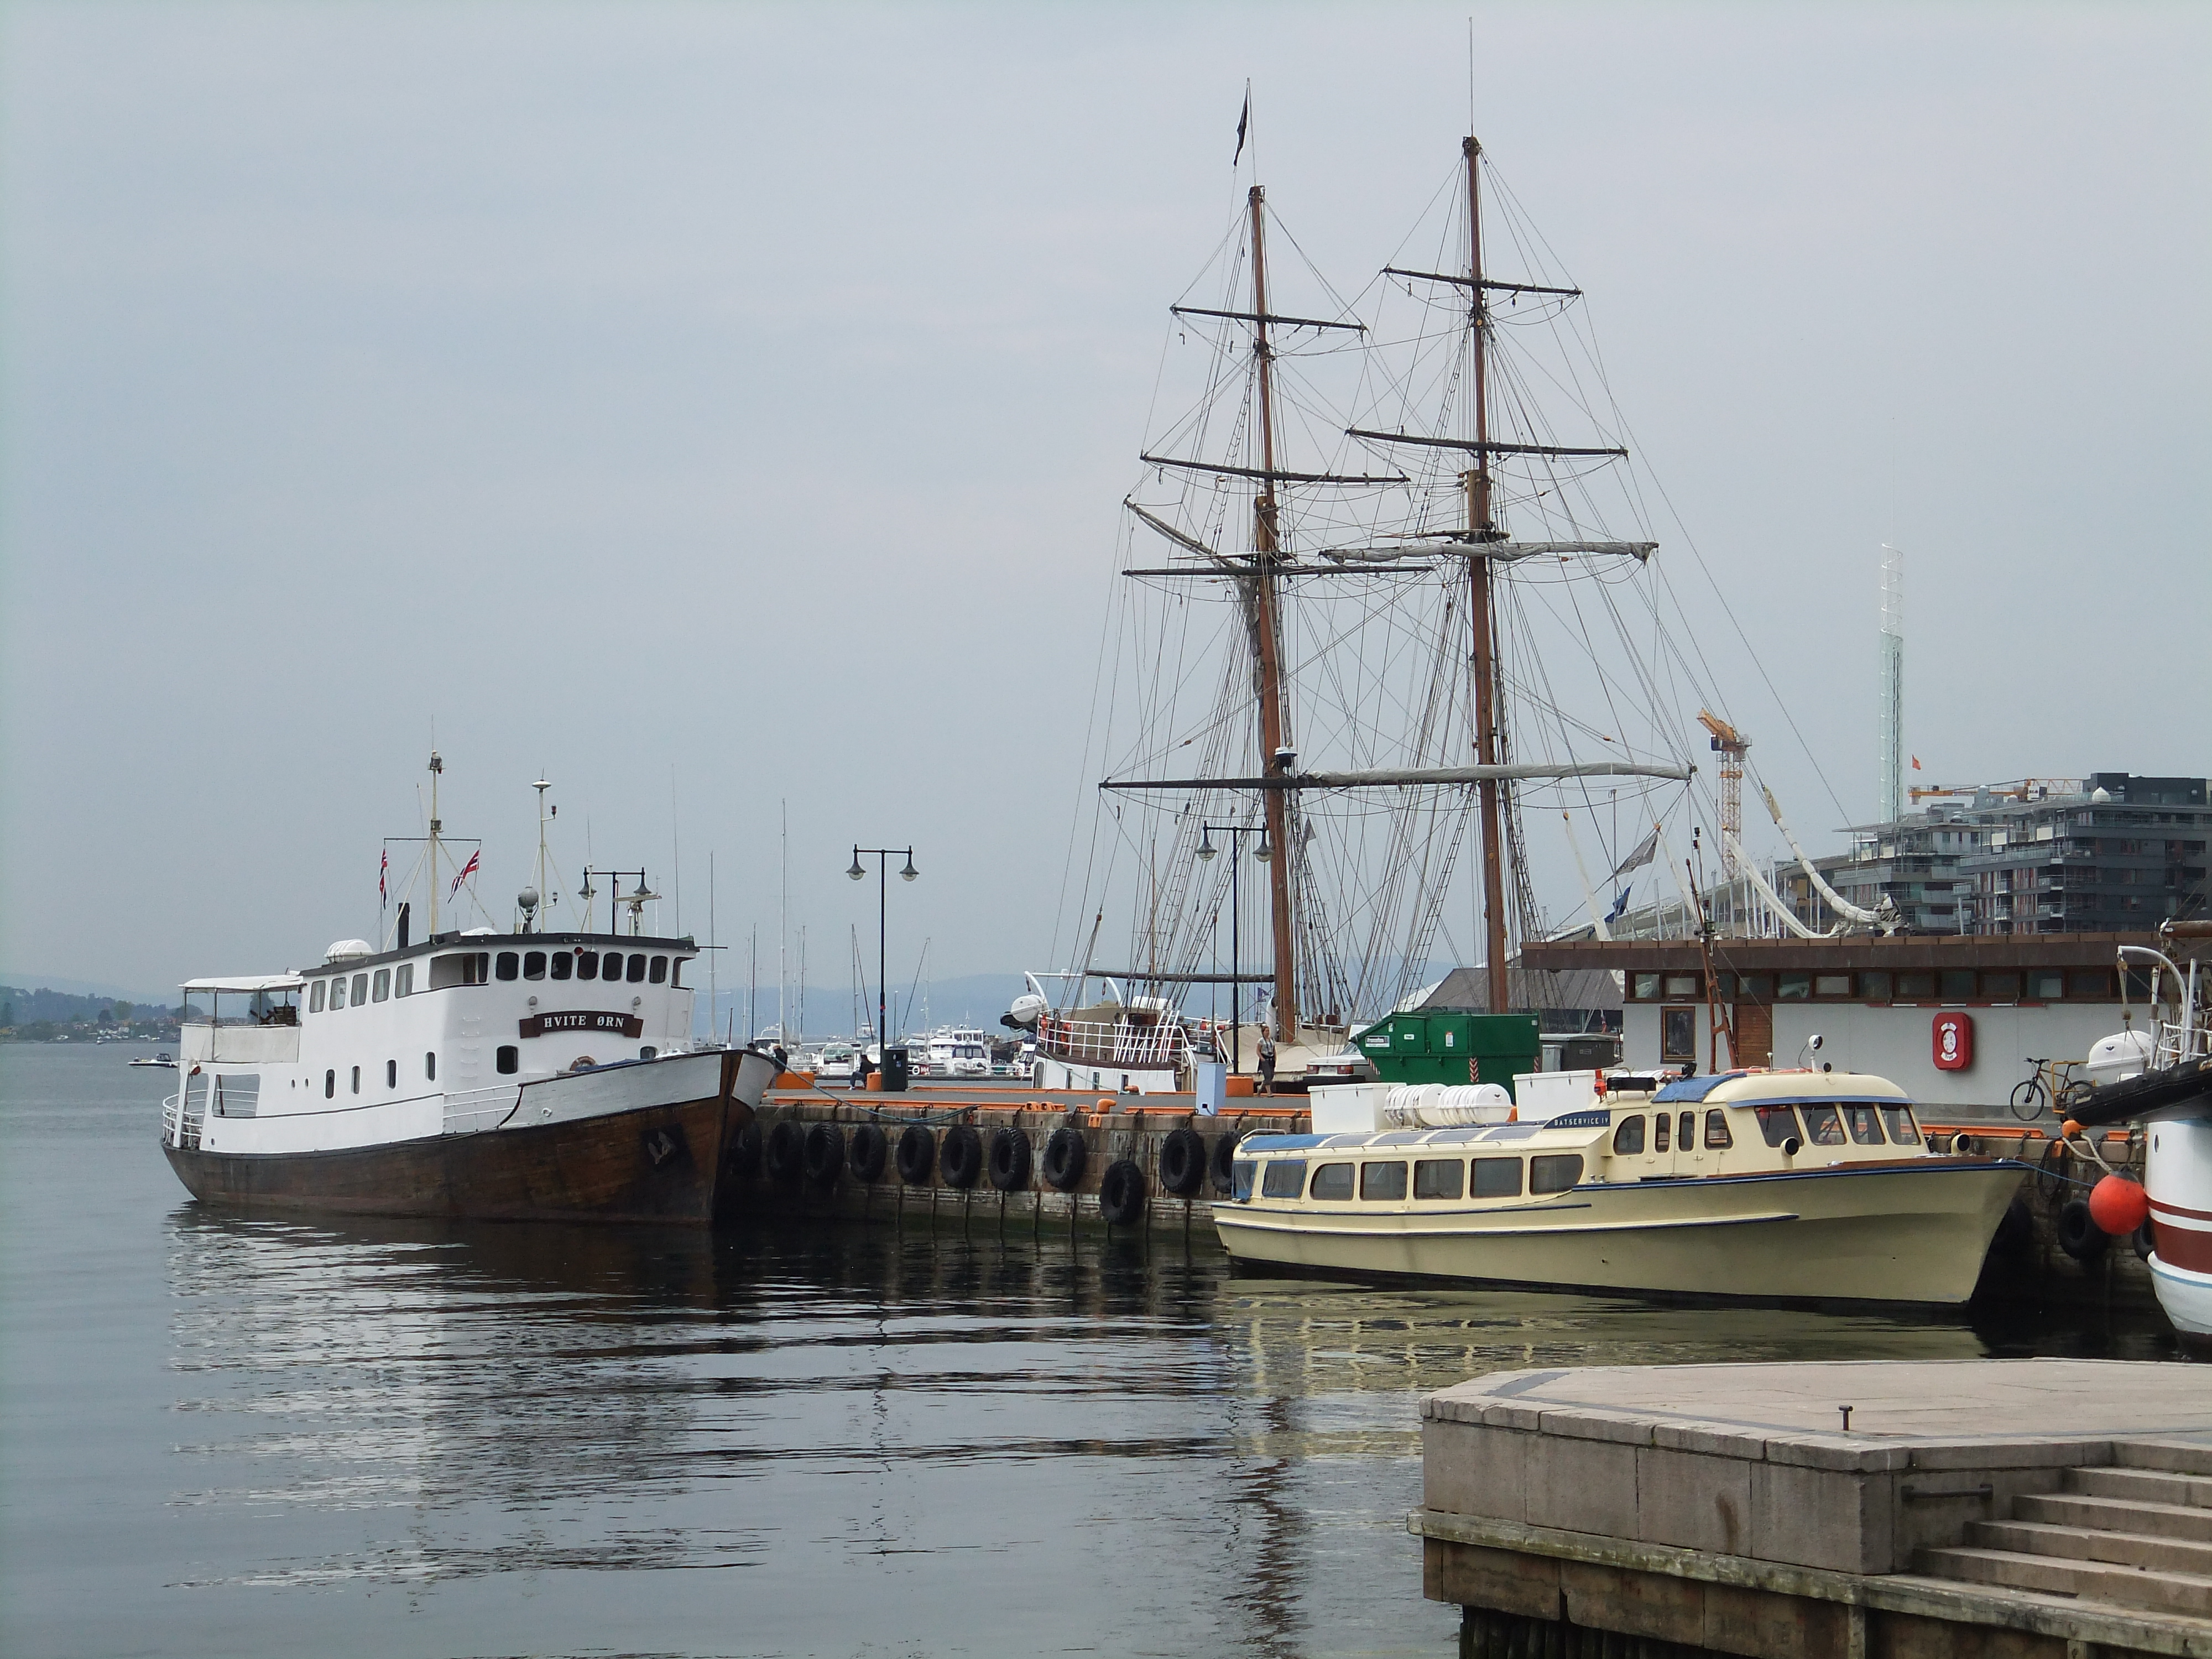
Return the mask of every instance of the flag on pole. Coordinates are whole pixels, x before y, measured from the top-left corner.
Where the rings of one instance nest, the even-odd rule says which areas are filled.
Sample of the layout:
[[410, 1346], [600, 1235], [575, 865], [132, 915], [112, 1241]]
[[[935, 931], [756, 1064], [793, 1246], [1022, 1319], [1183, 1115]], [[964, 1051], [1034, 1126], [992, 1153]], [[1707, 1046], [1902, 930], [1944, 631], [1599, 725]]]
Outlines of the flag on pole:
[[382, 853], [380, 871], [379, 890], [380, 908], [388, 900], [387, 880], [389, 864], [389, 854], [387, 848]]
[[1609, 926], [1621, 917], [1627, 910], [1632, 884], [1623, 888], [1605, 919], [1606, 923]]
[[1249, 90], [1248, 86], [1237, 128], [1237, 143], [1235, 155], [1232, 160], [1232, 167], [1241, 161], [1242, 150], [1245, 144], [1249, 115]]
[[449, 899], [457, 895], [459, 889], [469, 878], [478, 871], [480, 861], [480, 850], [471, 853], [470, 859], [452, 881], [449, 891]]
[[1921, 763], [1917, 755], [1911, 757], [1911, 769], [1916, 770], [1923, 769]]
[[1650, 833], [1614, 871], [1612, 874], [1617, 878], [1634, 871], [1651, 862], [1656, 853], [1660, 831], [1656, 823]]

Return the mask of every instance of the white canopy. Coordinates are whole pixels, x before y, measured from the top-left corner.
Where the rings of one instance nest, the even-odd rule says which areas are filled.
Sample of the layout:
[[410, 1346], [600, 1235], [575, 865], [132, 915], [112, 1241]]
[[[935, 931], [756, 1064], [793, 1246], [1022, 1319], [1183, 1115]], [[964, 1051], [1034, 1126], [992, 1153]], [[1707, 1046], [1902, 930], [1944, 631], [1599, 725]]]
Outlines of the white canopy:
[[303, 977], [295, 972], [274, 975], [207, 977], [184, 981], [179, 988], [185, 992], [233, 993], [246, 994], [300, 988], [304, 983]]

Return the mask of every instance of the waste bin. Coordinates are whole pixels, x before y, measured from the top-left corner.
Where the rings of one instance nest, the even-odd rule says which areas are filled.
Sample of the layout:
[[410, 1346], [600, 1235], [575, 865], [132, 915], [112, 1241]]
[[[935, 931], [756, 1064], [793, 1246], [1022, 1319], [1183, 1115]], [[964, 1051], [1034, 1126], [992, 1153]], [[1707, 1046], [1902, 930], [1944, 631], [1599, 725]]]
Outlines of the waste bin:
[[908, 1052], [904, 1047], [886, 1048], [883, 1053], [880, 1088], [883, 1091], [890, 1092], [906, 1091], [909, 1087]]

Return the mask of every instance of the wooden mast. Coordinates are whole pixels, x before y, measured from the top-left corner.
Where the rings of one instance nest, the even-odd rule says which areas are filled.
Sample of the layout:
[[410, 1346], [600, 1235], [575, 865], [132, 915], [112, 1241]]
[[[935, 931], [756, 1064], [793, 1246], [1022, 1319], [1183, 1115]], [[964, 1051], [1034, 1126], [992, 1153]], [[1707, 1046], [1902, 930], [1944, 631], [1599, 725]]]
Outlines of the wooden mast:
[[[1279, 607], [1274, 568], [1279, 552], [1274, 422], [1264, 241], [1264, 188], [1255, 184], [1249, 192], [1262, 477], [1255, 504], [1254, 541], [1256, 568], [1252, 583], [1261, 722], [1261, 771], [1271, 775], [1278, 769], [1277, 755], [1290, 744], [1282, 702]], [[1287, 790], [1264, 791], [1265, 835], [1273, 854], [1268, 860], [1273, 945], [1276, 1034], [1285, 1042], [1297, 1040], [1297, 1021], [1291, 876], [1292, 852], [1287, 831]]]
[[[1486, 766], [1500, 764], [1492, 571], [1483, 545], [1501, 538], [1493, 518], [1486, 390], [1486, 340], [1489, 320], [1482, 266], [1479, 141], [1471, 136], [1462, 140], [1467, 176], [1475, 444], [1473, 469], [1467, 474], [1470, 612], [1473, 633], [1474, 720], [1477, 762]], [[1488, 1011], [1504, 1013], [1510, 1006], [1500, 789], [1498, 781], [1486, 778], [1479, 784]]]

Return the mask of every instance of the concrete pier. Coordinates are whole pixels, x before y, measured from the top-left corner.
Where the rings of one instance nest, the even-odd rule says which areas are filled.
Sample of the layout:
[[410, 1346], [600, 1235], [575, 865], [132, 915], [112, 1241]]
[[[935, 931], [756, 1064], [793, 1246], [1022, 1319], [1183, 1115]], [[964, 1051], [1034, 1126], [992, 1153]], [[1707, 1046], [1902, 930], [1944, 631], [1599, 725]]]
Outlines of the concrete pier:
[[1463, 1653], [1613, 1654], [1621, 1643], [1777, 1659], [1926, 1659], [1963, 1653], [1997, 1659], [2087, 1659], [2094, 1650], [2212, 1657], [2212, 1369], [2197, 1364], [2041, 1359], [1573, 1369], [1497, 1374], [1430, 1395], [1424, 1402], [1424, 1505], [1408, 1522], [1423, 1540], [1425, 1594], [1463, 1607]]

